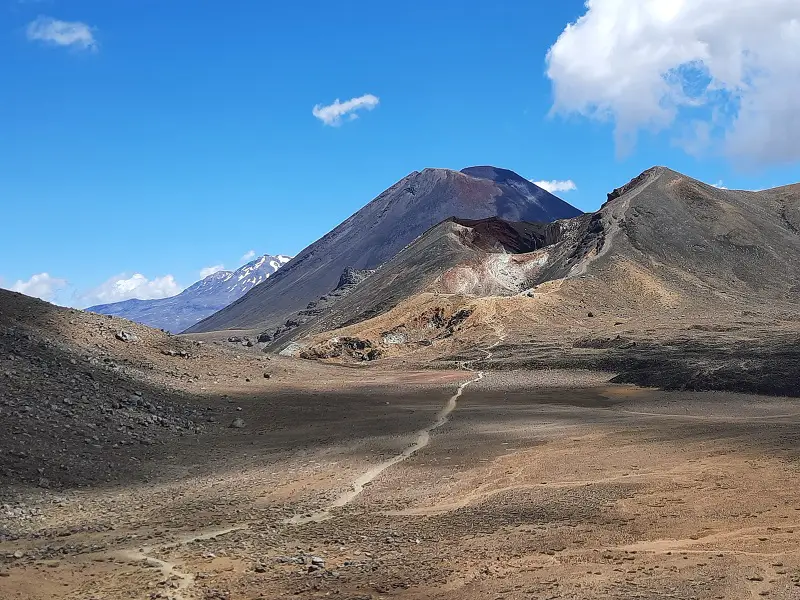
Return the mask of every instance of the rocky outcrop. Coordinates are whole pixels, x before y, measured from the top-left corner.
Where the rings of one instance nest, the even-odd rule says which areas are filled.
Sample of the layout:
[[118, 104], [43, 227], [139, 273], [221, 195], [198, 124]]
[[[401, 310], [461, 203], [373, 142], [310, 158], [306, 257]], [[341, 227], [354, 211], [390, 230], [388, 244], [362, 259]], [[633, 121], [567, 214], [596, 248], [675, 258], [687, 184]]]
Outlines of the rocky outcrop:
[[359, 270], [348, 266], [342, 273], [336, 287], [328, 293], [315, 300], [308, 303], [305, 308], [289, 318], [273, 332], [267, 331], [261, 333], [258, 337], [259, 342], [264, 342], [268, 343], [278, 341], [288, 333], [292, 332], [303, 325], [329, 313], [338, 301], [346, 297], [360, 284], [372, 274], [375, 270]]
[[354, 337], [342, 337], [340, 338], [332, 338], [325, 343], [306, 348], [299, 353], [300, 357], [306, 359], [320, 359], [343, 358], [354, 359], [358, 361], [373, 361], [383, 357], [383, 350], [371, 341]]

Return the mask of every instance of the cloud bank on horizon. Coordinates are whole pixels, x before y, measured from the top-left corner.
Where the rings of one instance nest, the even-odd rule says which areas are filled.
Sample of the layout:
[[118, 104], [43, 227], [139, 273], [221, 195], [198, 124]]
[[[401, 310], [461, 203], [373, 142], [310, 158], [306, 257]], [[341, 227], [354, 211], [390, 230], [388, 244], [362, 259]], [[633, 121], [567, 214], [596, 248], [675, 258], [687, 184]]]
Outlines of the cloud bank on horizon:
[[586, 14], [567, 26], [547, 53], [547, 73], [554, 90], [553, 113], [582, 115], [591, 119], [614, 122], [616, 146], [621, 153], [630, 153], [641, 130], [659, 131], [672, 130], [676, 142], [692, 154], [720, 153], [736, 161], [760, 165], [788, 163], [800, 159], [800, 105], [796, 100], [800, 94], [800, 2], [793, 0], [586, 0]]
[[178, 284], [172, 274], [150, 279], [140, 273], [134, 273], [133, 275], [121, 274], [110, 278], [98, 286], [79, 295], [78, 306], [89, 306], [112, 303], [135, 298], [143, 300], [158, 299], [173, 296], [183, 291], [184, 287]]
[[[141, 273], [122, 273], [111, 277], [96, 287], [86, 290], [77, 289], [65, 279], [52, 276], [46, 272], [31, 275], [29, 280], [18, 280], [10, 286], [0, 277], [0, 287], [58, 304], [80, 308], [123, 301], [132, 299], [149, 300], [171, 297], [181, 293], [187, 287], [177, 282], [173, 275], [169, 274], [151, 279]], [[201, 268], [198, 273], [202, 279], [226, 269], [222, 263]], [[244, 265], [257, 256], [255, 250], [249, 250], [240, 259]]]
[[68, 282], [64, 279], [51, 276], [46, 272], [35, 274], [27, 281], [17, 280], [9, 289], [26, 295], [39, 298], [46, 301], [53, 301], [59, 291], [63, 290], [68, 286]]
[[6, 289], [50, 302], [82, 308], [94, 305], [111, 303], [135, 298], [140, 299], [154, 299], [172, 296], [182, 292], [184, 287], [178, 284], [172, 274], [150, 279], [139, 273], [131, 275], [121, 274], [110, 278], [98, 286], [87, 291], [81, 292], [75, 290], [66, 279], [55, 277], [46, 272], [31, 275], [28, 280], [18, 280]]

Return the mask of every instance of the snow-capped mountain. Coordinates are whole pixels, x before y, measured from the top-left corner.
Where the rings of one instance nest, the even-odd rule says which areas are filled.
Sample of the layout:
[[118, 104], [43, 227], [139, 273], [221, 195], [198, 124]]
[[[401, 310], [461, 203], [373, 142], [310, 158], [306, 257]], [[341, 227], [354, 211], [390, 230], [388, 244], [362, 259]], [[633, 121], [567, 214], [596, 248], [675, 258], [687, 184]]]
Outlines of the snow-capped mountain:
[[283, 265], [290, 261], [291, 257], [283, 255], [264, 255], [246, 264], [234, 271], [219, 271], [195, 283], [176, 296], [153, 300], [145, 300], [133, 299], [120, 302], [90, 307], [85, 310], [95, 313], [118, 316], [153, 327], [176, 333], [183, 331], [208, 316], [232, 303], [254, 287], [267, 279]]

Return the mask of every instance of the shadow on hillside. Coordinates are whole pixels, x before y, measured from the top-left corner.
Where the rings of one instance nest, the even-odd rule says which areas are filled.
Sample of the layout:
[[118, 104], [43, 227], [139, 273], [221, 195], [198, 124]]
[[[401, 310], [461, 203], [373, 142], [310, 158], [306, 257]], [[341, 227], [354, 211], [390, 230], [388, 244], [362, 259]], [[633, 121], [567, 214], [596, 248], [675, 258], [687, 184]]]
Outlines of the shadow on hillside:
[[[0, 495], [10, 496], [37, 486], [54, 490], [120, 486], [265, 467], [290, 457], [342, 452], [374, 463], [401, 452], [414, 432], [430, 424], [456, 387], [378, 387], [322, 392], [287, 390], [227, 397], [186, 393], [150, 383], [101, 361], [93, 363], [87, 357], [25, 330], [59, 331], [52, 322], [71, 317], [52, 305], [3, 303], [0, 324], [0, 414], [5, 434], [0, 435]], [[738, 422], [686, 422], [653, 417], [621, 417], [617, 411], [625, 402], [607, 400], [600, 392], [567, 388], [540, 390], [509, 405], [507, 392], [489, 392], [468, 388], [448, 429], [467, 419], [475, 426], [468, 446], [488, 458], [502, 450], [503, 432], [522, 423], [591, 425], [601, 428], [619, 427], [620, 419], [628, 419], [640, 435], [663, 441], [725, 440], [754, 452], [782, 453], [794, 459], [800, 451], [800, 425], [794, 423]], [[558, 351], [552, 347], [497, 347], [495, 368], [576, 367], [617, 371], [629, 380], [683, 389], [704, 389], [705, 382], [718, 388], [766, 393], [797, 392], [799, 353], [790, 343], [767, 348], [743, 343], [736, 346], [692, 343], [668, 345], [640, 344], [631, 349]], [[24, 327], [14, 328], [8, 318], [13, 312]], [[229, 427], [237, 417], [245, 421], [242, 428]], [[449, 443], [445, 435], [430, 448]]]
[[[498, 346], [491, 361], [478, 360], [472, 364], [474, 368], [489, 370], [540, 369], [583, 369], [617, 374], [612, 381], [671, 390], [706, 391], [715, 390], [778, 396], [800, 397], [800, 342], [791, 335], [762, 340], [706, 337], [708, 338], [668, 340], [662, 343], [638, 340], [605, 348], [572, 347], [544, 342]], [[436, 363], [443, 368], [451, 368], [460, 361], [479, 359], [481, 354], [475, 351], [445, 357]]]

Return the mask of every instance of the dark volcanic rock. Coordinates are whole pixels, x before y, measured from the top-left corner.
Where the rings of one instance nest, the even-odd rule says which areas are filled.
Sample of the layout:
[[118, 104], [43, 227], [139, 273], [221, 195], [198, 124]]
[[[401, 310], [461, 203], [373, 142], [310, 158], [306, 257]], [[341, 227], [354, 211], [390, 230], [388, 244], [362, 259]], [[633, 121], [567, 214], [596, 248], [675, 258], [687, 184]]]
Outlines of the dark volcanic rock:
[[190, 328], [190, 333], [238, 328], [243, 329], [271, 329], [337, 287], [342, 273], [347, 267], [356, 271], [375, 269], [390, 260], [418, 237], [437, 224], [453, 216], [468, 219], [482, 219], [496, 216], [511, 221], [550, 221], [578, 216], [580, 211], [510, 171], [485, 167], [476, 167], [459, 172], [442, 169], [429, 169], [411, 174], [381, 194], [366, 206], [302, 252], [271, 278], [228, 307]]
[[[11, 491], [11, 487], [22, 484], [55, 490], [131, 477], [140, 467], [141, 461], [154, 454], [165, 440], [200, 433], [204, 414], [195, 402], [177, 392], [169, 393], [153, 379], [153, 365], [163, 356], [189, 357], [184, 343], [131, 323], [123, 330], [116, 329], [107, 319], [61, 308], [12, 292], [0, 289], [0, 420], [3, 432], [0, 436], [0, 499]], [[148, 368], [139, 369], [135, 356], [148, 355]], [[96, 344], [79, 346], [76, 339], [96, 338]], [[136, 339], [137, 343], [119, 343], [115, 338]]]
[[[352, 285], [357, 285], [369, 276], [373, 271], [369, 270], [357, 270], [351, 267], [347, 267], [341, 274], [336, 290], [337, 289]], [[313, 308], [318, 303], [312, 302], [313, 306], [309, 306], [308, 308]]]

